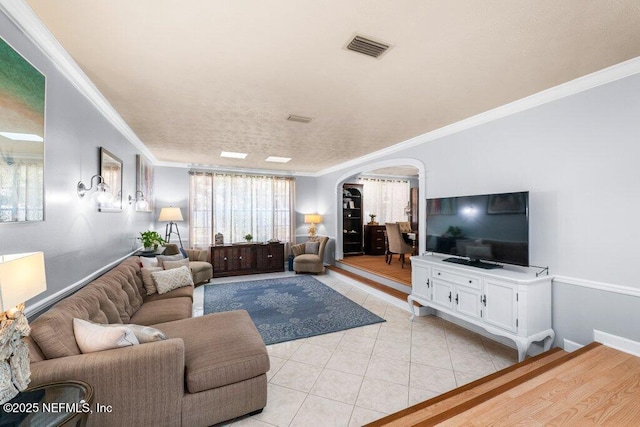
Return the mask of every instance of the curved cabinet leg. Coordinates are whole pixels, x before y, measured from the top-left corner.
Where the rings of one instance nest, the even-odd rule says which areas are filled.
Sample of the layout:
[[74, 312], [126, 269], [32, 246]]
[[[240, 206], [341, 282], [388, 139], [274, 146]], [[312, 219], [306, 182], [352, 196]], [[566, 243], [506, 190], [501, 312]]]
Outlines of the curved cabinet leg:
[[518, 355], [518, 362], [522, 362], [525, 359], [530, 342], [526, 339], [525, 338], [515, 337], [514, 340], [517, 347]]
[[409, 295], [407, 298], [408, 306], [409, 304], [409, 309], [411, 313], [410, 321], [413, 322], [413, 321], [415, 317], [415, 312], [412, 295]]

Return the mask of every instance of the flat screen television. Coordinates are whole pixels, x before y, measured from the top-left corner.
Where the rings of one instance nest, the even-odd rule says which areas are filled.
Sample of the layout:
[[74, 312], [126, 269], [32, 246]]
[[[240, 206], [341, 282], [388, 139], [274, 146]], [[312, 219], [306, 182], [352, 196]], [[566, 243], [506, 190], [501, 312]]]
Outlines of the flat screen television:
[[485, 268], [500, 268], [499, 264], [481, 262], [490, 261], [525, 266], [529, 266], [529, 227], [528, 223], [529, 203], [529, 192], [514, 192], [510, 193], [491, 194], [427, 199], [427, 251], [454, 256], [445, 261]]

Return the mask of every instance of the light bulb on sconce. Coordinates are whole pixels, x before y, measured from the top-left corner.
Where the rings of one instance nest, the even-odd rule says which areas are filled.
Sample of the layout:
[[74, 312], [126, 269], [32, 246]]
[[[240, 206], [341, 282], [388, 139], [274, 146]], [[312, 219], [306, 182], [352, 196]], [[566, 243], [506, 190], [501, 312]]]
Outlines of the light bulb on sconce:
[[[136, 196], [135, 198], [130, 195], [128, 197], [129, 205], [131, 205], [135, 200], [135, 207], [137, 211], [147, 211], [149, 207], [149, 203], [145, 200], [144, 194], [142, 191], [138, 190], [137, 192], [136, 190]], [[139, 197], [138, 195], [139, 192]]]
[[93, 175], [90, 180], [90, 186], [88, 187], [81, 181], [78, 182], [77, 187], [77, 194], [79, 198], [83, 198], [87, 192], [91, 191], [94, 187], [94, 178], [97, 178], [97, 181], [95, 185], [96, 189], [94, 193], [91, 196], [91, 200], [100, 205], [101, 206], [108, 205], [112, 203], [114, 198], [112, 193], [110, 191], [110, 187], [105, 183], [104, 178], [100, 175]]

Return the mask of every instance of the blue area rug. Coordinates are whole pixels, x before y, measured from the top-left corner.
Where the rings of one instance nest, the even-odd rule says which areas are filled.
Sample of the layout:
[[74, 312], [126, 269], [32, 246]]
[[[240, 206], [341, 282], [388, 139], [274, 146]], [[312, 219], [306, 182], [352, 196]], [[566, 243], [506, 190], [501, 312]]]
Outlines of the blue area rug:
[[291, 277], [252, 281], [206, 285], [204, 291], [204, 314], [242, 309], [247, 310], [267, 345], [334, 332], [386, 321], [365, 309], [312, 277], [306, 276]]

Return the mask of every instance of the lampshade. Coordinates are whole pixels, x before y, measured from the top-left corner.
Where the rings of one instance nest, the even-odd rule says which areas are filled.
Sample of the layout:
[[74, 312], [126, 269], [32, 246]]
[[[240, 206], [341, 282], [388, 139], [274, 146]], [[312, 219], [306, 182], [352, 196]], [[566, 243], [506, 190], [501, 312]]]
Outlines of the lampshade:
[[304, 218], [304, 222], [307, 223], [314, 224], [318, 224], [322, 222], [322, 216], [318, 214], [305, 214]]
[[183, 217], [181, 213], [180, 208], [174, 207], [166, 207], [162, 208], [158, 219], [159, 222], [168, 222], [183, 221]]
[[44, 258], [42, 251], [41, 252], [28, 253], [0, 256], [0, 312], [5, 312], [43, 292], [46, 290], [46, 280]]

